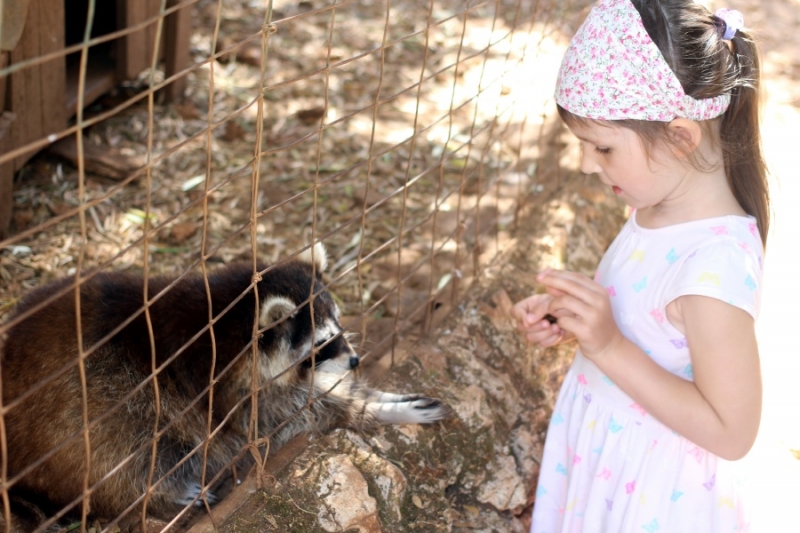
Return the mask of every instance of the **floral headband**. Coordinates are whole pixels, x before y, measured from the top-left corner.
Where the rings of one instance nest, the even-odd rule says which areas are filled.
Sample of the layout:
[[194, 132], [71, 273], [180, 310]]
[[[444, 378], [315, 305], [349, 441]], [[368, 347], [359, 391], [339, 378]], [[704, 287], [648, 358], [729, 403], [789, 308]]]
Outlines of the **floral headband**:
[[[725, 112], [730, 102], [730, 94], [723, 94], [712, 98], [696, 99], [686, 94], [678, 79], [645, 29], [640, 14], [629, 0], [600, 0], [592, 10], [572, 40], [563, 59], [557, 82], [555, 97], [558, 104], [571, 113], [585, 118], [603, 120], [616, 120], [627, 119], [668, 122], [677, 117], [700, 121], [718, 117]], [[740, 15], [738, 19], [720, 11], [717, 16], [726, 22], [724, 38], [732, 38], [736, 31], [741, 28]]]

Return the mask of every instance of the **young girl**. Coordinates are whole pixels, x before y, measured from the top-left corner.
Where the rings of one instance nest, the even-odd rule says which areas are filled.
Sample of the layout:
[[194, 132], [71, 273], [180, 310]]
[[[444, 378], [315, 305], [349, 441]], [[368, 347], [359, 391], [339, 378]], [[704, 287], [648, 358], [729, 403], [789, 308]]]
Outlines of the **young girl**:
[[[761, 410], [761, 384], [754, 324], [759, 308], [763, 247], [768, 227], [768, 193], [758, 128], [758, 54], [737, 13], [722, 9], [714, 15], [690, 0], [600, 0], [573, 39], [562, 64], [556, 94], [560, 115], [582, 144], [582, 172], [594, 173], [633, 209], [630, 218], [604, 256], [593, 280], [572, 272], [546, 270], [538, 276], [548, 291], [517, 303], [513, 312], [526, 339], [548, 347], [573, 337], [580, 347], [562, 386], [549, 427], [533, 512], [532, 533], [575, 532], [692, 532], [745, 531], [750, 526], [744, 514], [733, 461], [745, 456], [756, 438]], [[548, 313], [558, 318], [555, 325], [544, 319]]]

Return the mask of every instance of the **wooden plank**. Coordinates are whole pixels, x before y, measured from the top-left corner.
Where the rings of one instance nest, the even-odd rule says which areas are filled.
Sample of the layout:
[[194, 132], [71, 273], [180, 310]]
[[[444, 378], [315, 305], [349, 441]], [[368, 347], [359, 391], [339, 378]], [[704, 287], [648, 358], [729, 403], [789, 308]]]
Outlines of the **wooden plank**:
[[[118, 40], [117, 54], [118, 58], [118, 77], [123, 80], [134, 79], [149, 65], [146, 59], [148, 46], [147, 41], [148, 27], [125, 36]], [[119, 29], [129, 28], [147, 19], [148, 4], [141, 0], [117, 0], [117, 8]]]
[[[9, 110], [17, 114], [17, 118], [12, 124], [10, 134], [10, 147], [16, 148], [24, 145], [42, 136], [42, 116], [45, 110], [41, 109], [41, 67], [39, 63], [12, 73], [9, 82], [10, 102]], [[41, 25], [42, 11], [47, 9], [46, 0], [32, 0], [29, 6], [25, 28], [16, 49], [11, 52], [10, 60], [11, 64], [39, 56], [39, 32], [44, 31]], [[27, 160], [31, 154], [25, 154], [14, 161], [14, 171], [18, 170]]]
[[[6, 102], [6, 98], [8, 82], [8, 76], [0, 76], [0, 115], [5, 110]], [[0, 69], [5, 68], [9, 63], [9, 54], [4, 52], [0, 52]]]
[[[83, 159], [86, 172], [117, 181], [125, 179], [145, 164], [144, 158], [138, 155], [130, 156], [124, 155], [115, 148], [107, 146], [97, 146], [84, 141], [83, 146]], [[77, 167], [78, 163], [78, 154], [77, 141], [75, 135], [70, 135], [52, 144], [48, 149], [48, 153], [65, 158]]]
[[[66, 127], [68, 119], [65, 106], [66, 66], [66, 57], [58, 57], [41, 65], [41, 102], [39, 106], [43, 111], [42, 115], [41, 130], [42, 136], [58, 132]], [[40, 11], [39, 50], [41, 55], [62, 50], [65, 44], [64, 19], [64, 2], [49, 0], [45, 9]]]
[[[186, 533], [215, 533], [219, 531], [219, 527], [235, 515], [237, 511], [251, 499], [256, 492], [259, 485], [257, 477], [257, 468], [253, 467], [241, 484], [237, 486], [220, 502], [213, 507], [210, 515], [205, 515], [190, 527]], [[304, 451], [308, 448], [310, 440], [309, 435], [304, 433], [295, 437], [277, 451], [269, 455], [265, 469], [265, 477], [274, 476], [286, 467]]]
[[[88, 65], [84, 90], [84, 106], [88, 106], [103, 94], [111, 90], [116, 84], [116, 75], [114, 63], [108, 58], [99, 58]], [[66, 116], [72, 116], [78, 113], [78, 91], [79, 65], [75, 64], [67, 68], [64, 107]]]
[[30, 0], [14, 0], [12, 1], [0, 1], [0, 10], [2, 10], [2, 15], [0, 23], [0, 51], [9, 51], [16, 48], [21, 37], [25, 24], [26, 17]]
[[[9, 236], [8, 231], [13, 209], [13, 198], [12, 194], [14, 170], [13, 165], [13, 160], [0, 165], [0, 242]], [[0, 112], [0, 153], [4, 153], [10, 148], [9, 144], [10, 140], [10, 129], [15, 117], [11, 112]]]
[[[165, 74], [167, 78], [189, 66], [190, 58], [191, 12], [191, 6], [187, 6], [168, 16], [164, 27], [165, 47], [164, 51], [165, 69]], [[167, 101], [176, 102], [182, 100], [187, 83], [186, 76], [182, 76], [165, 88], [166, 97]], [[170, 6], [175, 4], [180, 0], [170, 0]]]
[[[157, 44], [159, 48], [159, 58], [161, 57], [161, 53], [163, 50], [163, 29], [162, 27], [161, 42], [156, 44], [157, 31], [158, 25], [156, 21], [152, 25], [148, 26], [148, 47], [146, 53], [146, 63], [145, 68], [149, 68], [152, 64], [154, 50]], [[147, 0], [148, 4], [147, 18], [158, 16], [160, 11], [161, 0]]]

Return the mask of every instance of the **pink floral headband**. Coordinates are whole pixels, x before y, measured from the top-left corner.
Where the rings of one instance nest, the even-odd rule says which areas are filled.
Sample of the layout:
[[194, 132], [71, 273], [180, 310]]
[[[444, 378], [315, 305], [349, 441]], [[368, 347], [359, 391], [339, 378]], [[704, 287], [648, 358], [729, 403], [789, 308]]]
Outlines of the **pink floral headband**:
[[645, 29], [640, 14], [629, 0], [600, 0], [592, 10], [572, 40], [563, 59], [557, 82], [555, 97], [558, 104], [569, 112], [584, 118], [603, 120], [616, 120], [627, 119], [668, 122], [677, 117], [700, 121], [718, 117], [725, 112], [730, 102], [729, 93], [706, 99], [696, 99], [686, 94], [676, 76]]

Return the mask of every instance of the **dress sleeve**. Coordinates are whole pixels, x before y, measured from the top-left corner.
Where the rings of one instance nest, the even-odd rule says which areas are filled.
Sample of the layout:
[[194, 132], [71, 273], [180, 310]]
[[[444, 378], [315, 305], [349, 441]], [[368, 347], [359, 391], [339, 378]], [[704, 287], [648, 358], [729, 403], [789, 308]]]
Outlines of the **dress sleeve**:
[[745, 244], [727, 239], [723, 239], [707, 243], [695, 250], [682, 262], [677, 271], [668, 296], [668, 302], [685, 295], [700, 295], [715, 298], [742, 309], [756, 319], [759, 313], [762, 275], [758, 254]]

